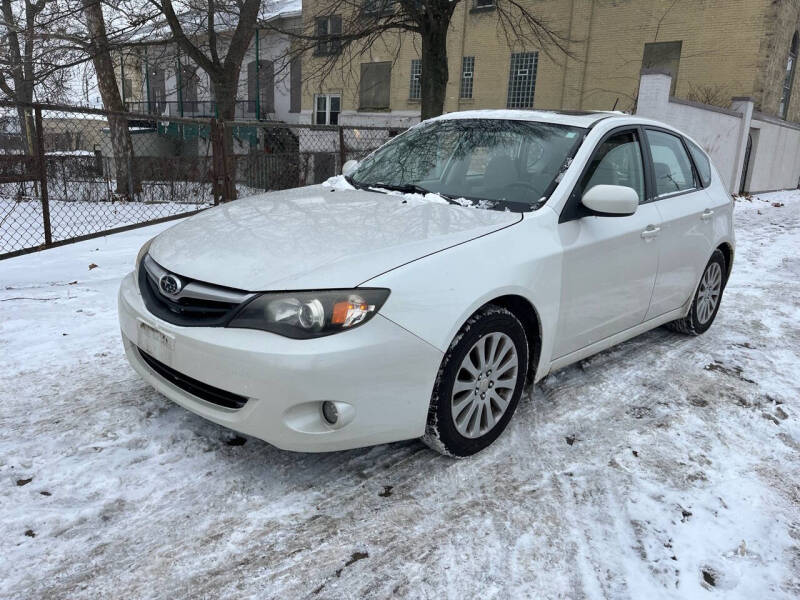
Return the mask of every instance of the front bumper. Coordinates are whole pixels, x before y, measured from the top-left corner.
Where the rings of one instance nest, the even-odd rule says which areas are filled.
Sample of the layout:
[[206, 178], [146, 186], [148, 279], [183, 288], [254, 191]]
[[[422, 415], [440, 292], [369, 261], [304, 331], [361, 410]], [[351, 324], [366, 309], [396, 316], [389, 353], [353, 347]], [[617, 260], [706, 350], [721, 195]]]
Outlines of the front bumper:
[[[368, 323], [354, 330], [312, 340], [293, 340], [263, 331], [215, 327], [179, 327], [159, 319], [147, 311], [132, 273], [122, 281], [119, 293], [119, 318], [126, 355], [136, 371], [163, 395], [200, 416], [239, 432], [259, 438], [282, 449], [311, 452], [340, 450], [419, 437], [424, 433], [431, 393], [442, 358], [440, 351], [379, 314]], [[141, 357], [140, 349], [171, 369], [197, 381], [248, 398], [243, 408], [231, 409], [202, 399], [159, 374]], [[326, 400], [345, 403], [351, 406], [350, 421], [339, 428], [330, 427], [321, 416], [321, 403]]]

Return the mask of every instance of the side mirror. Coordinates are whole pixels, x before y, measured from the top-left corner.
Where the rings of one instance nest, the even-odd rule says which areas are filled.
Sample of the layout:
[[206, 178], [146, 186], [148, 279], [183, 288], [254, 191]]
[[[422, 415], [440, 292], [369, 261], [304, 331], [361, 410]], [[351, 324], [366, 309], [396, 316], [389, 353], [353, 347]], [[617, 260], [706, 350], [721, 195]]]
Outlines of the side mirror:
[[581, 201], [584, 206], [599, 216], [629, 216], [634, 214], [638, 208], [639, 200], [638, 194], [634, 189], [624, 186], [599, 184], [593, 187], [583, 194]]
[[353, 159], [346, 161], [342, 167], [342, 175], [346, 176], [353, 172], [359, 165], [359, 161]]

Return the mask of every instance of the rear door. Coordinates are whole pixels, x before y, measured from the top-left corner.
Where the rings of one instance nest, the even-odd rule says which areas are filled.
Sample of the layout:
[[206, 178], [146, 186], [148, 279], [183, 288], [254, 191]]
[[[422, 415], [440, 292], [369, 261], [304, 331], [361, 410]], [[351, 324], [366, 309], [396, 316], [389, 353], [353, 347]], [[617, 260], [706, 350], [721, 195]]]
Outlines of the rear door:
[[661, 219], [661, 231], [659, 237], [659, 268], [652, 299], [646, 320], [679, 308], [691, 297], [712, 250], [713, 238], [711, 199], [704, 189], [700, 176], [694, 166], [682, 137], [672, 132], [655, 128], [645, 128], [646, 144], [645, 151], [649, 153], [652, 163], [652, 185], [655, 192], [655, 204]]
[[[648, 200], [641, 132], [638, 127], [613, 130], [600, 142], [560, 216], [558, 230], [563, 252], [562, 285], [559, 316], [553, 356], [559, 358], [641, 323], [647, 312], [658, 269], [658, 234], [660, 219], [657, 209]], [[633, 188], [639, 196], [640, 204], [635, 215], [619, 217], [589, 215], [579, 202], [583, 194], [597, 184], [621, 185]]]

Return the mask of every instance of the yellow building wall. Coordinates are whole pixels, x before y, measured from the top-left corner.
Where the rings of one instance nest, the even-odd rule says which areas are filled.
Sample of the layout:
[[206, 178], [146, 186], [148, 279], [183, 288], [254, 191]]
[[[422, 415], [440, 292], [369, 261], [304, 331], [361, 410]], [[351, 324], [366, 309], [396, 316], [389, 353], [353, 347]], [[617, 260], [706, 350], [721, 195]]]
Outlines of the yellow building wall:
[[[447, 86], [445, 112], [475, 108], [505, 108], [507, 101], [510, 57], [512, 52], [539, 51], [534, 106], [541, 109], [602, 110], [630, 110], [634, 109], [645, 42], [683, 41], [675, 96], [689, 99], [705, 88], [728, 100], [733, 96], [753, 96], [760, 105], [759, 93], [765, 96], [764, 108], [776, 112], [778, 102], [770, 96], [780, 85], [774, 81], [784, 66], [792, 33], [800, 11], [800, 0], [789, 0], [777, 9], [770, 0], [581, 0], [523, 0], [526, 6], [562, 36], [568, 55], [552, 44], [507, 45], [496, 11], [473, 11], [471, 0], [462, 0], [454, 12], [448, 37], [449, 82]], [[392, 61], [391, 111], [419, 111], [419, 102], [408, 100], [411, 59], [419, 57], [420, 37], [412, 33], [387, 34], [367, 52], [320, 81], [312, 79], [303, 83], [303, 110], [311, 111], [315, 93], [342, 93], [342, 111], [358, 111], [358, 87], [361, 62]], [[462, 56], [476, 56], [473, 100], [458, 99]], [[304, 3], [304, 22], [311, 31], [314, 17], [323, 13], [324, 0], [310, 0]], [[770, 75], [773, 81], [757, 83], [759, 69], [766, 63], [764, 52], [774, 53]], [[313, 73], [322, 59], [308, 55], [304, 58], [304, 76]], [[785, 46], [785, 52], [776, 52], [763, 41], [770, 35], [773, 47]], [[800, 92], [790, 106], [800, 110]], [[796, 77], [796, 87], [800, 87], [800, 77]]]

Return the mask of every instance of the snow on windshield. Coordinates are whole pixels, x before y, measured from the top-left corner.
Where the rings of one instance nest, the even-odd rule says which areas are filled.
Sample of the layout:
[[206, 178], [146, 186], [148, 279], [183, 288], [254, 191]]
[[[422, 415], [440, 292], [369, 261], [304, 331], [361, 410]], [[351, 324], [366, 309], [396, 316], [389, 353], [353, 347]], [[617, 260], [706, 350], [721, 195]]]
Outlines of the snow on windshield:
[[452, 199], [465, 199], [460, 203], [494, 208], [509, 207], [513, 210], [533, 210], [552, 193], [563, 165], [574, 154], [582, 137], [580, 128], [551, 123], [481, 119], [439, 120], [427, 122], [394, 139], [365, 159], [350, 176], [350, 182], [358, 188], [416, 188]]

